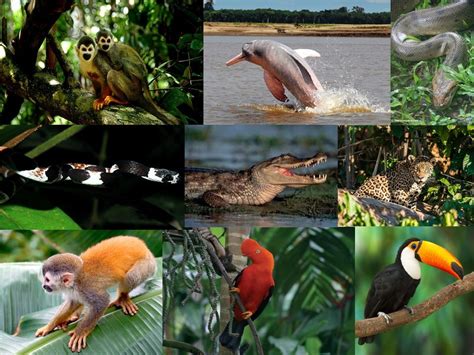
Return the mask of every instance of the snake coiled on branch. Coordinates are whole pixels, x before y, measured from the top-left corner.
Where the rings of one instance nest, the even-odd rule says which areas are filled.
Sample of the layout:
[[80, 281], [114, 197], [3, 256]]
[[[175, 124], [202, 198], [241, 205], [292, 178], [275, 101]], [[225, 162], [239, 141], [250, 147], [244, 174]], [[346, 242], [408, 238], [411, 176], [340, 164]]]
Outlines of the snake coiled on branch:
[[[444, 66], [457, 69], [458, 65], [466, 63], [467, 59], [467, 45], [461, 36], [453, 31], [466, 30], [474, 26], [474, 0], [458, 0], [449, 5], [413, 11], [402, 16], [393, 24], [391, 37], [392, 47], [396, 55], [403, 60], [412, 61], [418, 61], [445, 56]], [[448, 76], [441, 67], [435, 73], [432, 81], [433, 91], [433, 103], [435, 107], [445, 107], [450, 104], [457, 88], [457, 82]], [[434, 36], [421, 42], [410, 38], [412, 36]], [[399, 3], [405, 3], [400, 0], [391, 0], [399, 8], [404, 9]], [[413, 6], [421, 0], [411, 2]]]

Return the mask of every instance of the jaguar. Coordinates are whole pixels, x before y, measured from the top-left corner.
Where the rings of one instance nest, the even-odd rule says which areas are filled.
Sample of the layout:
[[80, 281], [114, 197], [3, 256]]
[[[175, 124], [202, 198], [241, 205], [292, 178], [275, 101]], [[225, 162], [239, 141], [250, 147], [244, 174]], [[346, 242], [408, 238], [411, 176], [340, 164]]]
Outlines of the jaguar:
[[392, 169], [367, 179], [355, 192], [355, 196], [374, 198], [383, 201], [399, 204], [415, 210], [417, 200], [423, 188], [432, 176], [436, 159], [431, 159], [425, 156], [414, 157], [413, 155], [409, 155], [407, 159], [396, 163]]

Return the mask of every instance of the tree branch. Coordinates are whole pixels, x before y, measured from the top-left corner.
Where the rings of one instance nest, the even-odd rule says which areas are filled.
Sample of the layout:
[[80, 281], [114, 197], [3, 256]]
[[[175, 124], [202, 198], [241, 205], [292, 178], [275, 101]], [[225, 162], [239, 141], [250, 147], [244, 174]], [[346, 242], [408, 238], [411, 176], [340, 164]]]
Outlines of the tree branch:
[[338, 200], [343, 201], [345, 193], [349, 193], [350, 197], [351, 198], [375, 219], [380, 222], [384, 222], [389, 225], [399, 225], [402, 218], [412, 218], [418, 221], [424, 221], [432, 219], [432, 215], [420, 211], [416, 211], [401, 205], [390, 202], [383, 201], [367, 197], [357, 197], [345, 189], [338, 189]]
[[50, 47], [54, 54], [64, 74], [65, 78], [64, 85], [68, 88], [80, 88], [80, 84], [73, 75], [73, 71], [71, 67], [67, 61], [64, 54], [55, 39], [52, 34], [47, 34], [47, 43]]
[[[205, 239], [206, 243], [206, 247], [214, 265], [216, 265], [220, 270], [222, 276], [229, 286], [229, 287], [233, 287], [233, 282], [230, 278], [225, 268], [217, 255], [212, 243]], [[263, 348], [260, 341], [256, 328], [251, 318], [247, 318], [247, 322], [254, 338], [258, 355], [264, 355]], [[246, 312], [245, 306], [244, 306], [240, 297], [237, 293], [231, 293], [235, 300], [242, 312]], [[203, 229], [192, 229], [196, 234], [201, 235]]]
[[204, 355], [205, 353], [199, 349], [187, 343], [182, 342], [173, 340], [169, 340], [163, 339], [163, 344], [161, 344], [165, 347], [181, 350], [183, 350], [189, 353], [194, 354]]
[[388, 326], [383, 317], [370, 318], [356, 321], [355, 328], [355, 334], [357, 338], [371, 336], [392, 330], [402, 325], [416, 322], [427, 317], [440, 309], [452, 300], [464, 294], [474, 291], [474, 272], [465, 276], [463, 280], [460, 280], [443, 288], [427, 300], [413, 307], [414, 314], [412, 315], [405, 309], [389, 314], [393, 321]]
[[26, 75], [17, 65], [11, 52], [4, 44], [0, 43], [0, 84], [5, 85], [8, 91], [19, 97], [27, 99], [54, 115], [59, 115], [77, 124], [132, 124], [136, 125], [143, 124], [165, 124], [162, 120], [152, 115], [141, 108], [129, 106], [111, 106], [100, 111], [96, 111], [91, 107], [95, 97], [92, 93], [82, 89], [76, 88], [68, 88], [61, 84], [56, 77], [43, 73], [36, 73], [30, 76]]
[[[54, 24], [62, 13], [70, 9], [74, 2], [73, 0], [30, 0], [25, 6], [27, 17], [25, 22], [21, 30], [16, 38], [11, 42], [15, 52], [14, 58], [18, 66], [28, 75], [34, 73], [38, 51], [46, 36]], [[7, 91], [8, 95], [7, 99], [2, 111], [1, 118], [2, 123], [9, 123], [19, 112], [23, 101], [22, 97], [11, 91]], [[8, 45], [8, 43], [3, 44]]]

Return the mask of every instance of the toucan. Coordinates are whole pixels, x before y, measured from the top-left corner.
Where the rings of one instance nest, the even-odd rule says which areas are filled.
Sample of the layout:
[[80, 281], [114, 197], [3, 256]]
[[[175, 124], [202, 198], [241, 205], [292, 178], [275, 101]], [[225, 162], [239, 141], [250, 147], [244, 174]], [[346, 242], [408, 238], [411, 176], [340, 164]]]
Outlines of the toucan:
[[[405, 241], [399, 248], [395, 262], [377, 273], [373, 281], [367, 297], [364, 314], [365, 318], [380, 317], [384, 317], [388, 325], [392, 319], [388, 314], [399, 310], [405, 308], [412, 314], [413, 310], [407, 306], [410, 299], [414, 294], [416, 289], [420, 282], [421, 277], [420, 262], [430, 265], [448, 273], [458, 279], [462, 279], [464, 275], [462, 266], [458, 259], [443, 247], [428, 241], [413, 238]], [[361, 345], [373, 342], [374, 336], [359, 338], [358, 343]]]

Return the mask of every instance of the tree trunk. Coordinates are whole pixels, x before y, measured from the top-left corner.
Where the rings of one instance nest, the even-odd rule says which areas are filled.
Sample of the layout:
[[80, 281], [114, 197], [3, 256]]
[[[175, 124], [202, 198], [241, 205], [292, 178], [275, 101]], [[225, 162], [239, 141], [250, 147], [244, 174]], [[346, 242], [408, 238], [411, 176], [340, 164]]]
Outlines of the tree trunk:
[[[250, 232], [250, 228], [241, 227], [236, 227], [227, 229], [226, 245], [233, 256], [233, 264], [241, 271], [247, 264], [247, 258], [241, 255], [240, 247], [244, 239], [248, 238]], [[220, 321], [220, 332], [222, 332], [230, 318], [229, 315], [230, 299], [229, 288], [226, 282], [221, 282]], [[232, 355], [232, 352], [225, 348], [220, 346], [219, 354], [226, 355]], [[229, 276], [233, 279], [239, 274], [237, 273], [229, 273]]]

